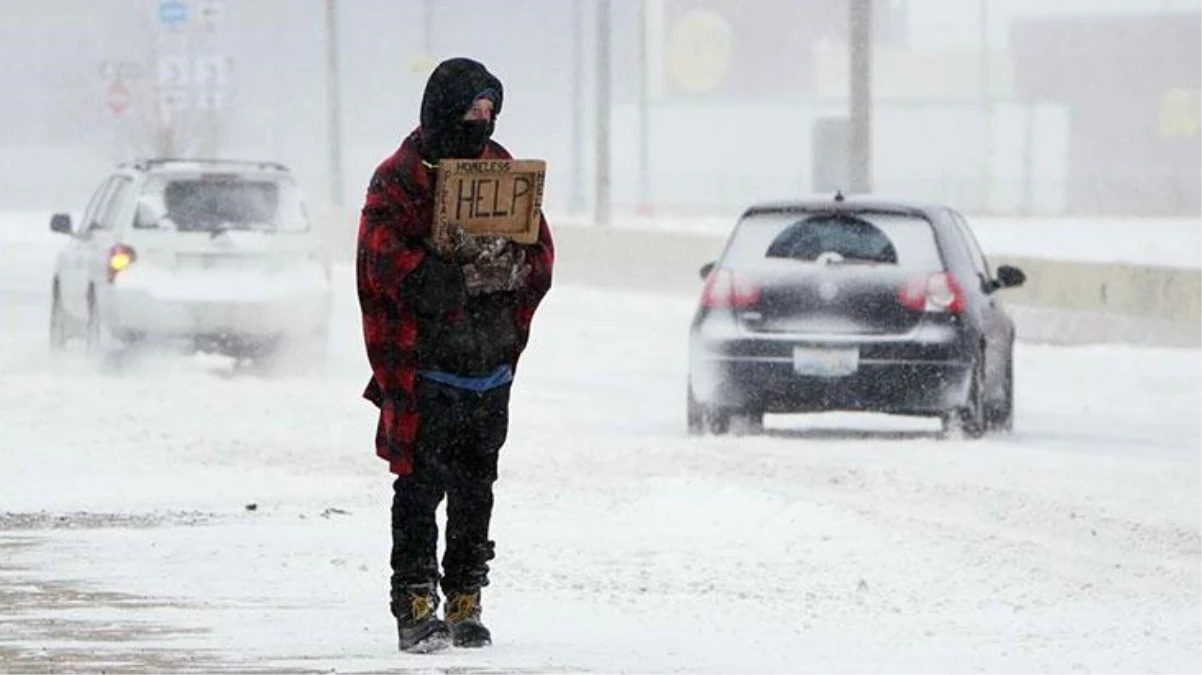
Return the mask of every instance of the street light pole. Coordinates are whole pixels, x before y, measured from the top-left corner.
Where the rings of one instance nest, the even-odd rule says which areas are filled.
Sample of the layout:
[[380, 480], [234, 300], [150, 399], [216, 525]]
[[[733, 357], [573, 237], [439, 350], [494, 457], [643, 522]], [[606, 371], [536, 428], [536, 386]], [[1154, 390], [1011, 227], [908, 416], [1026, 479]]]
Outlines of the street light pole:
[[571, 117], [572, 139], [573, 148], [571, 170], [572, 177], [570, 211], [575, 215], [584, 212], [584, 173], [583, 169], [584, 157], [584, 131], [583, 127], [584, 105], [583, 85], [584, 77], [584, 30], [583, 26], [584, 0], [573, 0], [572, 8], [573, 28], [572, 52], [573, 66], [573, 73], [571, 99], [572, 112]]
[[872, 130], [871, 107], [872, 25], [872, 0], [851, 0], [849, 20], [850, 79], [851, 83], [849, 152], [851, 192], [859, 193], [872, 192]]
[[638, 187], [636, 207], [639, 214], [645, 216], [651, 214], [651, 210], [649, 182], [650, 178], [649, 157], [649, 102], [648, 89], [649, 83], [648, 60], [648, 8], [647, 0], [642, 0], [640, 4], [638, 54], [639, 58], [638, 71], [639, 75], [638, 88]]
[[433, 0], [426, 0], [423, 4], [423, 31], [422, 35], [423, 45], [422, 53], [424, 57], [428, 58], [432, 57], [433, 51], [432, 38], [433, 40]]
[[981, 196], [978, 208], [982, 213], [989, 210], [992, 187], [993, 127], [992, 94], [989, 32], [989, 13], [988, 0], [979, 0], [980, 26], [980, 91], [984, 136], [984, 148], [981, 162], [982, 172]]
[[598, 0], [597, 35], [597, 59], [596, 70], [597, 84], [596, 107], [596, 188], [595, 221], [598, 226], [608, 226], [610, 222], [611, 179], [610, 174], [610, 62], [610, 0]]
[[325, 0], [326, 56], [326, 82], [327, 128], [330, 200], [333, 207], [343, 206], [342, 189], [343, 180], [342, 173], [342, 152], [340, 98], [340, 79], [338, 53], [336, 0]]

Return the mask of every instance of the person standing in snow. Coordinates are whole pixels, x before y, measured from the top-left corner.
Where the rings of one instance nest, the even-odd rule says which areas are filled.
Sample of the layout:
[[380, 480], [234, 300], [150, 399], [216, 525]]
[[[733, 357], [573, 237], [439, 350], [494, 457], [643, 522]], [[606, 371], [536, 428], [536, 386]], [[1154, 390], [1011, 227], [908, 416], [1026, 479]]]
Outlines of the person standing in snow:
[[[452, 645], [468, 647], [491, 645], [491, 632], [481, 623], [481, 595], [496, 548], [489, 535], [499, 451], [507, 436], [510, 387], [538, 305], [550, 287], [554, 254], [550, 228], [542, 218], [536, 243], [522, 246], [502, 237], [469, 236], [457, 225], [451, 225], [451, 245], [440, 250], [433, 242], [435, 168], [440, 159], [512, 159], [511, 155], [491, 138], [503, 99], [502, 83], [479, 62], [455, 57], [439, 64], [429, 78], [422, 98], [419, 127], [377, 168], [369, 184], [359, 223], [357, 254], [357, 284], [366, 348], [373, 375], [363, 395], [380, 409], [374, 449], [396, 475], [392, 498], [391, 611], [396, 618], [400, 650], [425, 653]], [[434, 512], [446, 496], [446, 543], [440, 572], [437, 556], [439, 533]], [[444, 619], [438, 617], [440, 587], [446, 601]]]

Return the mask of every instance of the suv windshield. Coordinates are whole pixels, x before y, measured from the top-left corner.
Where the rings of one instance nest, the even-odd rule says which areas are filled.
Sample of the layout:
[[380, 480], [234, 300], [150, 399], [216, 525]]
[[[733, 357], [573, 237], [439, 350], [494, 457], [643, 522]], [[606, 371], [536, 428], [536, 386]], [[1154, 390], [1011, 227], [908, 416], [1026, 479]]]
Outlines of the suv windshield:
[[737, 228], [724, 258], [725, 264], [737, 267], [751, 267], [763, 265], [766, 260], [789, 264], [822, 263], [894, 265], [908, 269], [939, 270], [942, 265], [931, 224], [921, 217], [867, 212], [845, 213], [761, 214], [744, 219]]
[[299, 189], [290, 181], [271, 178], [251, 178], [234, 175], [202, 175], [191, 176], [163, 176], [150, 178], [139, 198], [138, 217], [134, 227], [149, 229], [169, 229], [185, 232], [218, 232], [227, 230], [286, 231], [305, 231], [309, 226]]

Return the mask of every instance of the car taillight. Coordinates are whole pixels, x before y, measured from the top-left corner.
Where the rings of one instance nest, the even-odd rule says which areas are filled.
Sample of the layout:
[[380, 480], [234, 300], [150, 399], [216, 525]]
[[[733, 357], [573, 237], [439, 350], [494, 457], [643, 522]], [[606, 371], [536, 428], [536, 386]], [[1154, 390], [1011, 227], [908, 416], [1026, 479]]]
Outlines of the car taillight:
[[941, 272], [913, 278], [906, 282], [898, 292], [898, 300], [903, 306], [916, 311], [946, 312], [958, 315], [965, 307], [965, 299], [961, 288], [955, 278], [949, 272]]
[[106, 274], [108, 282], [112, 283], [118, 274], [129, 267], [136, 259], [136, 253], [131, 247], [121, 244], [116, 244], [110, 248], [106, 270]]
[[706, 308], [715, 309], [725, 308], [736, 309], [745, 309], [753, 306], [759, 301], [761, 290], [757, 284], [725, 268], [717, 268], [708, 277], [702, 292], [701, 305]]

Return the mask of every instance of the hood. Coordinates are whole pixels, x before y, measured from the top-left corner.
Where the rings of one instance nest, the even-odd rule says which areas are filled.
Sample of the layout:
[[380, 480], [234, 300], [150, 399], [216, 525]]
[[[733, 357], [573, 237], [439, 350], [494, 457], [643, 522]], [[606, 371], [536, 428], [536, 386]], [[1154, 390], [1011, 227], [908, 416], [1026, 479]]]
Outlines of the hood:
[[[503, 89], [501, 82], [480, 63], [469, 58], [453, 58], [442, 62], [435, 68], [426, 85], [421, 107], [421, 147], [423, 159], [434, 162], [447, 158], [473, 158], [478, 156], [491, 136], [496, 118], [502, 109]], [[480, 95], [492, 99], [494, 108], [493, 121], [472, 123], [464, 121], [463, 117]]]

